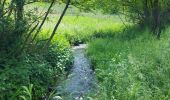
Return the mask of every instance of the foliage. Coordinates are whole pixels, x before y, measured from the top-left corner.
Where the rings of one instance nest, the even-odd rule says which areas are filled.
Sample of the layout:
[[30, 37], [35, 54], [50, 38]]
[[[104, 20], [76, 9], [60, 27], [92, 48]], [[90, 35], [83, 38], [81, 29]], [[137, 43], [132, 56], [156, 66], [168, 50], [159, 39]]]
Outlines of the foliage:
[[169, 24], [169, 9], [170, 1], [168, 0], [82, 0], [76, 1], [77, 0], [73, 1], [73, 5], [77, 6], [81, 9], [85, 9], [85, 10], [89, 11], [97, 9], [100, 10], [105, 13], [114, 14], [124, 14], [129, 20], [130, 21], [134, 22], [134, 23], [142, 25], [143, 26], [141, 27], [146, 26], [151, 29], [153, 33], [158, 37], [156, 38], [160, 38], [161, 31], [164, 29], [165, 29], [166, 25]]
[[170, 63], [168, 59], [170, 59], [169, 52], [170, 48], [169, 47], [169, 28], [164, 32], [164, 36], [159, 40], [157, 40], [148, 35], [148, 29], [142, 30], [139, 28], [133, 29], [133, 28], [122, 33], [118, 34], [113, 38], [97, 39], [90, 43], [87, 51], [90, 58], [95, 68], [96, 75], [99, 81], [100, 90], [95, 98], [98, 100], [112, 100], [116, 99], [121, 100], [139, 100], [143, 99], [148, 100], [153, 100], [158, 99], [156, 100], [168, 99], [170, 98], [169, 89], [170, 88], [168, 83], [170, 82], [169, 77], [169, 63]]
[[19, 96], [19, 98], [22, 98], [24, 100], [32, 100], [32, 96], [33, 84], [30, 84], [28, 87], [24, 86], [22, 86], [22, 91], [21, 89], [22, 95]]
[[[82, 12], [80, 13], [76, 7], [72, 6], [71, 5], [67, 12], [62, 21], [56, 34], [60, 34], [64, 35], [71, 45], [77, 45], [80, 43], [85, 43], [90, 40], [99, 36], [100, 35], [107, 35], [105, 34], [99, 34], [103, 32], [100, 31], [108, 31], [109, 34], [109, 31], [115, 31], [115, 33], [119, 30], [124, 28], [125, 27], [119, 18], [120, 16], [114, 15], [106, 15], [98, 14], [86, 13]], [[41, 33], [40, 37], [46, 35], [46, 39], [47, 39], [54, 26], [55, 22], [57, 22], [58, 18], [59, 18], [58, 15], [60, 15], [61, 11], [59, 10], [64, 7], [63, 4], [59, 5], [60, 4], [55, 4], [55, 5], [52, 9], [47, 21], [44, 25], [42, 31], [42, 35]], [[48, 3], [36, 3], [26, 7], [28, 9], [38, 8], [38, 12], [42, 10], [44, 12], [47, 11], [42, 9], [46, 9], [49, 5]], [[125, 16], [121, 16], [123, 19], [124, 17]], [[130, 24], [126, 22], [124, 22], [127, 24]], [[37, 6], [42, 6], [40, 7]], [[91, 24], [92, 23], [94, 24]], [[45, 33], [47, 34], [44, 34]]]
[[[17, 48], [20, 43], [24, 32], [28, 29], [26, 17], [24, 17], [23, 9], [24, 5], [24, 0], [13, 0], [8, 3], [7, 0], [1, 0], [0, 3], [0, 34], [1, 39], [0, 44], [0, 45], [2, 48], [0, 50], [4, 53], [8, 53], [12, 51], [12, 50]], [[15, 15], [14, 17], [13, 11], [15, 8]]]
[[[8, 100], [17, 98], [15, 99], [23, 98], [37, 100], [41, 99], [49, 94], [49, 88], [53, 88], [65, 75], [67, 71], [71, 65], [71, 57], [70, 46], [66, 39], [62, 36], [59, 35], [60, 39], [54, 39], [50, 46], [45, 52], [44, 47], [44, 41], [41, 41], [49, 37], [45, 37], [37, 38], [35, 42], [31, 43], [32, 36], [34, 32], [34, 25], [39, 25], [37, 23], [40, 17], [40, 15], [33, 14], [36, 12], [36, 9], [32, 10], [29, 9], [25, 10], [25, 5], [31, 1], [23, 0], [0, 0], [0, 39], [0, 78], [0, 99]], [[22, 96], [18, 95], [17, 90], [20, 90], [20, 87], [29, 85], [30, 84], [35, 85], [27, 88], [23, 87], [22, 91], [26, 94], [21, 93]], [[30, 93], [31, 91], [27, 91], [28, 88], [32, 88], [32, 93]], [[28, 96], [27, 98], [27, 94], [33, 94]]]
[[[66, 66], [68, 70], [69, 69], [71, 56], [70, 53], [68, 44], [66, 44], [63, 42], [66, 40], [62, 39], [64, 40], [60, 40], [60, 43], [57, 39], [55, 42], [55, 45], [51, 46], [46, 55], [43, 55], [36, 53], [31, 52], [30, 54], [26, 54], [21, 57], [23, 58], [17, 59], [7, 59], [7, 58], [0, 61], [4, 61], [3, 64], [1, 62], [0, 77], [0, 95], [1, 93], [0, 98], [3, 99], [10, 99], [21, 86], [27, 86], [28, 84], [32, 84], [34, 85], [32, 94], [33, 94], [32, 98], [35, 100], [38, 100], [43, 97], [47, 95], [49, 91], [48, 90], [49, 87], [52, 87], [56, 85], [61, 78], [62, 80], [63, 75], [67, 72], [65, 72]], [[39, 50], [40, 49], [43, 47], [39, 46]], [[61, 45], [61, 43], [62, 43], [66, 45]], [[53, 65], [53, 63], [55, 64], [57, 65]], [[51, 55], [54, 54], [55, 56]]]
[[[65, 75], [71, 67], [72, 63], [72, 56], [70, 48], [70, 45], [77, 45], [81, 43], [89, 43], [88, 54], [95, 68], [96, 74], [99, 81], [100, 89], [98, 93], [94, 95], [96, 100], [111, 100], [118, 99], [122, 100], [127, 99], [133, 100], [140, 99], [169, 99], [170, 94], [169, 89], [169, 58], [170, 60], [169, 51], [169, 30], [163, 31], [169, 23], [169, 0], [91, 0], [72, 0], [70, 7], [59, 28], [49, 47], [49, 48], [44, 49], [44, 45], [49, 38], [51, 31], [58, 20], [58, 16], [62, 13], [61, 11], [65, 5], [66, 0], [59, 0], [51, 10], [47, 19], [43, 27], [40, 31], [40, 34], [33, 43], [32, 41], [36, 28], [43, 17], [43, 13], [45, 13], [49, 6], [49, 4], [43, 2], [51, 2], [51, 0], [0, 0], [0, 99], [10, 100], [11, 99], [28, 99], [39, 100], [48, 97], [52, 98], [54, 92], [50, 93], [52, 88], [58, 84], [63, 79]], [[161, 40], [155, 40], [150, 34], [152, 30], [160, 38], [160, 32], [164, 33], [160, 39]], [[140, 28], [131, 28], [129, 22], [133, 22], [133, 25], [140, 24]], [[127, 23], [124, 19], [126, 18], [131, 20]], [[107, 13], [109, 15], [103, 15], [99, 12]], [[91, 11], [96, 14], [85, 13]], [[80, 13], [81, 10], [86, 11]], [[60, 96], [56, 96], [56, 98], [60, 98]]]

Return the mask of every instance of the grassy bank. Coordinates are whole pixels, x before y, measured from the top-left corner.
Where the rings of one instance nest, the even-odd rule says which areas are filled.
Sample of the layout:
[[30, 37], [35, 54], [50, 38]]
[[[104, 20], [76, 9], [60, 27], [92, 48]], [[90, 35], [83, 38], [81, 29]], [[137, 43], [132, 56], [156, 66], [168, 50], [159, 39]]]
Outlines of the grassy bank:
[[[112, 34], [113, 30], [115, 33], [119, 30], [124, 27], [123, 26], [121, 22], [120, 24], [119, 18], [116, 16], [104, 16], [100, 15], [100, 16], [65, 16], [61, 24], [60, 25], [59, 29], [56, 34], [64, 35], [71, 45], [75, 45], [81, 43], [85, 43], [90, 40], [95, 38], [103, 36], [103, 37], [107, 36], [111, 36], [111, 37], [115, 34]], [[47, 33], [48, 29], [50, 29], [52, 31], [53, 28], [58, 19], [59, 18], [54, 15], [51, 15], [50, 17], [51, 21], [48, 22], [43, 26], [46, 27], [45, 33]], [[45, 35], [47, 36], [49, 35], [43, 34], [41, 35]], [[103, 34], [104, 33], [106, 34]]]
[[[80, 12], [76, 7], [72, 6], [70, 6], [60, 25], [56, 34], [64, 36], [69, 42], [72, 45], [76, 45], [80, 43], [85, 43], [92, 39], [100, 37], [111, 36], [111, 37], [114, 35], [113, 32], [117, 33], [120, 29], [124, 28], [124, 26], [120, 19], [118, 15], [104, 15], [97, 12], [93, 13], [88, 13]], [[46, 21], [44, 25], [41, 33], [39, 36], [40, 40], [43, 36], [43, 38], [48, 38], [52, 31], [54, 27], [58, 20], [64, 6], [63, 4], [55, 4], [52, 8], [50, 15], [48, 16], [48, 20]], [[27, 6], [29, 7], [26, 7], [28, 10], [35, 9], [34, 13], [39, 15], [45, 13], [49, 5], [49, 3], [35, 3], [33, 4]], [[122, 16], [121, 16], [122, 18], [124, 17]]]
[[[30, 99], [28, 94], [31, 94], [34, 100], [38, 100], [44, 97], [48, 97], [50, 92], [49, 89], [55, 90], [55, 87], [64, 79], [73, 59], [72, 60], [72, 55], [70, 49], [72, 45], [76, 45], [80, 43], [85, 43], [96, 38], [103, 37], [109, 37], [107, 36], [113, 37], [120, 29], [124, 28], [118, 16], [112, 15], [114, 16], [97, 14], [97, 15], [89, 13], [81, 13], [74, 7], [70, 8], [62, 21], [56, 34], [46, 54], [42, 54], [42, 50], [44, 42], [44, 40], [48, 39], [58, 19], [64, 5], [55, 4], [51, 12], [40, 33], [36, 39], [36, 45], [30, 44], [26, 45], [26, 49], [24, 51], [21, 55], [20, 59], [13, 58], [13, 59], [7, 57], [10, 55], [0, 55], [0, 95], [0, 99], [6, 99], [8, 100], [21, 98], [18, 96], [23, 96], [27, 99]], [[48, 3], [37, 3], [29, 5], [25, 8], [30, 14], [31, 10], [32, 14], [39, 15], [45, 13], [49, 5]], [[30, 88], [31, 84], [33, 84], [32, 91], [27, 91], [26, 94], [21, 86], [26, 86], [26, 88]], [[41, 18], [39, 21], [43, 20]], [[31, 48], [27, 47], [31, 46]], [[32, 40], [27, 40], [30, 41]]]
[[[66, 79], [68, 73], [71, 68], [73, 59], [71, 49], [74, 46], [83, 43], [88, 43], [87, 54], [93, 65], [99, 84], [98, 92], [94, 94], [88, 94], [94, 98], [94, 100], [170, 100], [170, 62], [170, 54], [169, 56], [170, 49], [170, 41], [169, 36], [170, 29], [167, 29], [162, 32], [160, 40], [156, 39], [152, 33], [146, 28], [140, 28], [135, 24], [125, 21], [128, 17], [136, 23], [143, 23], [147, 22], [161, 25], [153, 25], [154, 31], [157, 33], [163, 26], [164, 20], [159, 18], [164, 18], [168, 21], [168, 16], [162, 16], [165, 14], [170, 12], [167, 6], [166, 9], [161, 8], [158, 12], [159, 4], [156, 0], [157, 4], [151, 5], [154, 7], [146, 7], [151, 14], [145, 17], [145, 5], [140, 4], [135, 7], [140, 9], [138, 14], [134, 8], [134, 12], [130, 7], [120, 7], [127, 16], [120, 15], [104, 15], [100, 13], [102, 9], [95, 11], [92, 13], [83, 12], [74, 6], [70, 5], [66, 14], [61, 22], [57, 31], [48, 48], [43, 49], [53, 30], [65, 6], [63, 3], [54, 4], [48, 16], [48, 17], [34, 42], [31, 42], [37, 30], [33, 32], [35, 24], [40, 25], [48, 8], [51, 4], [40, 2], [25, 4], [19, 0], [12, 0], [10, 4], [5, 4], [6, 0], [0, 0], [0, 19], [0, 31], [1, 35], [0, 50], [0, 100], [18, 100], [22, 99], [27, 100], [41, 100], [46, 98], [50, 99], [56, 91], [56, 86]], [[140, 3], [133, 0], [134, 5]], [[160, 13], [157, 17], [155, 13]], [[139, 21], [135, 21], [136, 16]], [[108, 4], [113, 1], [108, 1]], [[161, 3], [166, 3], [164, 2], [159, 3], [163, 6]], [[112, 10], [108, 7], [105, 8]], [[89, 1], [89, 3], [94, 1]]]
[[135, 29], [129, 30], [117, 35], [113, 38], [97, 39], [89, 43], [88, 54], [95, 68], [96, 74], [99, 81], [100, 89], [96, 97], [99, 100], [112, 100], [116, 99], [121, 100], [166, 100], [170, 99], [170, 93], [169, 91], [170, 87], [169, 82], [170, 84], [169, 74], [170, 76], [170, 69], [169, 65], [170, 63], [169, 59], [170, 59], [169, 53], [170, 49], [169, 38], [169, 34], [170, 30], [168, 29], [162, 33], [163, 35], [160, 40], [155, 39], [152, 35], [148, 30], [142, 30], [137, 28]]

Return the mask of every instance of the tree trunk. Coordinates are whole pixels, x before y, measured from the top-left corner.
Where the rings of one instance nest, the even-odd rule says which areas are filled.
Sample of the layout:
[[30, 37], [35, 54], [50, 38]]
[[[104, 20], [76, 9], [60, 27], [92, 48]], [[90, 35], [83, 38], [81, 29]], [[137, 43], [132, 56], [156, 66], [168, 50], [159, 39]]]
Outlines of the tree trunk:
[[66, 6], [65, 7], [56, 25], [54, 28], [54, 29], [50, 37], [44, 47], [46, 49], [49, 47], [50, 43], [54, 36], [60, 24], [62, 19], [64, 16], [69, 6], [70, 2], [70, 0], [67, 0]]
[[6, 13], [8, 13], [7, 15], [8, 19], [11, 15], [13, 10], [13, 7], [12, 7], [14, 3], [14, 0], [11, 0], [9, 7], [9, 11]]
[[17, 0], [15, 1], [16, 5], [16, 12], [15, 25], [15, 32], [16, 34], [14, 35], [21, 36], [23, 32], [23, 17], [24, 5], [24, 1], [26, 0]]
[[38, 35], [40, 31], [46, 20], [48, 16], [53, 5], [55, 1], [56, 0], [53, 0], [51, 3], [51, 5], [49, 7], [43, 20], [35, 34], [32, 40], [33, 43], [35, 39]]
[[0, 18], [2, 18], [4, 13], [4, 8], [6, 1], [6, 0], [1, 1], [1, 0], [0, 1]]
[[154, 0], [154, 2], [153, 7], [154, 5], [153, 12], [153, 24], [154, 22], [153, 27], [153, 33], [157, 36], [158, 40], [160, 38], [161, 30], [160, 25], [161, 27], [160, 13], [159, 0]]
[[25, 39], [25, 42], [24, 40], [23, 45], [20, 51], [20, 53], [24, 50], [26, 45], [27, 45], [27, 42], [31, 35], [35, 30], [37, 27], [39, 23], [39, 21], [30, 31]]
[[149, 26], [150, 26], [150, 11], [149, 7], [148, 0], [145, 0], [144, 3], [144, 22], [143, 23]]

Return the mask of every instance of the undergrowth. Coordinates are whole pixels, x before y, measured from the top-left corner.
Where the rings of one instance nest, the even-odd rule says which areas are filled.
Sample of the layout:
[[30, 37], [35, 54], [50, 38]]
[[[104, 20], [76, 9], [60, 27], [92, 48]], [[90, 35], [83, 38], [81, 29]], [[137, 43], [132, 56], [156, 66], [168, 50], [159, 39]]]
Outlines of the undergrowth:
[[[60, 37], [60, 39], [56, 39], [56, 37], [55, 37], [52, 42], [47, 52], [47, 53], [38, 52], [38, 51], [42, 51], [43, 42], [38, 42], [36, 49], [30, 48], [29, 50], [22, 54], [20, 58], [10, 58], [9, 59], [7, 55], [1, 55], [0, 64], [0, 99], [3, 100], [16, 100], [21, 99], [21, 96], [24, 96], [27, 100], [29, 99], [28, 95], [23, 94], [23, 91], [21, 86], [27, 86], [31, 84], [33, 84], [32, 89], [32, 93], [29, 95], [33, 98], [29, 100], [38, 100], [47, 98], [52, 91], [55, 90], [56, 85], [62, 80], [64, 79], [65, 75], [72, 64], [72, 57], [70, 49], [70, 45], [64, 37]], [[43, 38], [44, 37], [40, 38], [43, 39]]]
[[95, 68], [96, 75], [98, 79], [100, 88], [98, 92], [95, 96], [96, 100], [116, 100], [114, 99], [121, 100], [166, 100], [170, 99], [170, 81], [169, 77], [170, 73], [170, 66], [169, 68], [170, 63], [169, 58], [170, 60], [169, 51], [170, 53], [169, 34], [170, 30], [168, 29], [162, 32], [162, 36], [160, 40], [155, 39], [149, 30], [147, 29], [132, 28], [132, 29], [121, 32], [113, 38], [101, 38], [90, 42], [87, 52]]

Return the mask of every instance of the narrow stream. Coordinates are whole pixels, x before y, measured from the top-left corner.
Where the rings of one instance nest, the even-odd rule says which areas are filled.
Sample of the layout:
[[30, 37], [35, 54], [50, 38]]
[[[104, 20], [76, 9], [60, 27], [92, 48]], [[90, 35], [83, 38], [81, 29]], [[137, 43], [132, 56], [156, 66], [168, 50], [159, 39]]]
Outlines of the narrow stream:
[[63, 87], [62, 86], [62, 91], [65, 96], [65, 99], [63, 100], [81, 100], [88, 94], [94, 91], [96, 87], [96, 81], [94, 73], [92, 69], [91, 70], [91, 65], [89, 60], [87, 58], [84, 51], [87, 46], [88, 45], [83, 44], [78, 46], [73, 47], [74, 62], [73, 68], [72, 68], [67, 80], [63, 83], [65, 83]]

